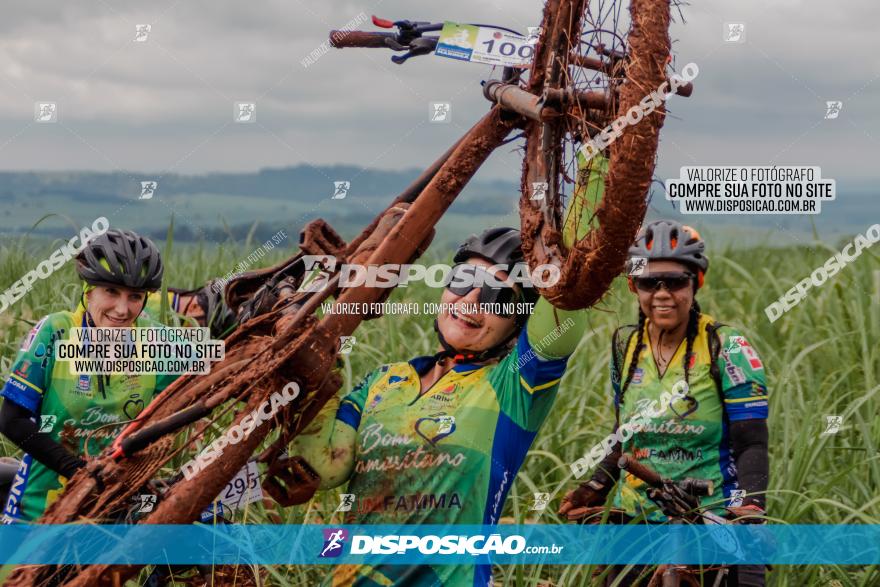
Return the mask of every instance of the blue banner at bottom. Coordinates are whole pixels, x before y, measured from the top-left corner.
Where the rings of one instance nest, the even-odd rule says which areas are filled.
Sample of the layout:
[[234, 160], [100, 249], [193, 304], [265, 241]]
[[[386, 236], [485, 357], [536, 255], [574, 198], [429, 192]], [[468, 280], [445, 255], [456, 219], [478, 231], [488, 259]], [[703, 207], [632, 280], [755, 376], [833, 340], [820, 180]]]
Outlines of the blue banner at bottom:
[[358, 564], [544, 564], [567, 565], [606, 564], [680, 564], [880, 565], [880, 525], [712, 525], [680, 526], [658, 525], [600, 526], [555, 525], [449, 526], [191, 525], [18, 525], [0, 526], [0, 564], [248, 564], [271, 565]]

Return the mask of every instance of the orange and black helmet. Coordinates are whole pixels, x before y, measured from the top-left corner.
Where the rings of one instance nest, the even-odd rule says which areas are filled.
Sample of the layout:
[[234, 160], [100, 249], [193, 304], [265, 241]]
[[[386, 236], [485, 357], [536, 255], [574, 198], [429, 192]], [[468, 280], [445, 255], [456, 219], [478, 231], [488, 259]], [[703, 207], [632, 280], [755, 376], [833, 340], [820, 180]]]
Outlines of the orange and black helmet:
[[639, 231], [635, 242], [628, 251], [629, 256], [628, 267], [632, 263], [632, 259], [638, 257], [649, 260], [670, 260], [682, 263], [694, 270], [698, 279], [698, 287], [702, 287], [705, 274], [708, 269], [709, 262], [705, 254], [705, 243], [697, 231], [693, 228], [672, 220], [661, 220], [651, 221]]

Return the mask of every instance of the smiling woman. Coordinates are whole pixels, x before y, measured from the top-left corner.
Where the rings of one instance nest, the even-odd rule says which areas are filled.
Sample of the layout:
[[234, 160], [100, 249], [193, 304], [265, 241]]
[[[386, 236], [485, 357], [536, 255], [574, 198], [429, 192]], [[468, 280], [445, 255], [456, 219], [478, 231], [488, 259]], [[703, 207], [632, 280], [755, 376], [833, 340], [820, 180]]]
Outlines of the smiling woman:
[[112, 229], [90, 241], [77, 257], [77, 272], [84, 282], [79, 304], [75, 311], [56, 312], [41, 319], [24, 341], [12, 367], [12, 373], [0, 393], [5, 398], [0, 409], [0, 431], [16, 446], [25, 452], [14, 484], [19, 490], [8, 499], [4, 511], [4, 523], [34, 520], [59, 496], [71, 476], [84, 465], [83, 454], [96, 454], [112, 440], [114, 430], [101, 427], [109, 422], [118, 423], [134, 419], [157, 393], [169, 385], [178, 376], [153, 373], [138, 375], [94, 375], [70, 373], [70, 363], [53, 354], [57, 340], [63, 349], [68, 341], [80, 346], [72, 337], [74, 330], [101, 327], [146, 327], [159, 325], [141, 316], [148, 292], [160, 286], [164, 267], [158, 249], [150, 240], [133, 232]]
[[[519, 230], [511, 228], [493, 228], [468, 238], [456, 251], [452, 276], [435, 305], [440, 309], [434, 324], [438, 341], [436, 354], [385, 365], [371, 371], [349, 394], [331, 399], [310, 426], [289, 447], [288, 453], [303, 457], [320, 476], [322, 489], [348, 483], [346, 493], [355, 495], [359, 503], [347, 510], [346, 524], [497, 524], [506, 497], [528, 451], [553, 406], [567, 362], [582, 335], [586, 320], [585, 311], [560, 311], [538, 295], [532, 286], [516, 282], [524, 261]], [[426, 565], [410, 567], [379, 566], [338, 566], [326, 582], [345, 586], [360, 578], [378, 584], [484, 585], [491, 583], [491, 566]], [[576, 192], [590, 203], [601, 200], [605, 162], [598, 156], [584, 171], [585, 187]], [[571, 207], [586, 215], [593, 213], [591, 204]], [[409, 499], [415, 489], [436, 499]], [[530, 308], [535, 303], [532, 314], [507, 312]]]
[[[601, 504], [615, 486], [614, 504], [629, 518], [645, 522], [664, 522], [667, 518], [652, 505], [647, 484], [616, 466], [622, 454], [644, 463], [664, 478], [679, 481], [689, 478], [711, 481], [721, 492], [721, 497], [704, 495], [699, 506], [720, 515], [728, 515], [726, 507], [746, 507], [756, 515], [763, 514], [769, 477], [768, 434], [768, 397], [763, 362], [742, 334], [702, 313], [694, 296], [702, 286], [709, 263], [704, 253], [705, 244], [696, 230], [675, 221], [657, 220], [643, 227], [630, 250], [629, 267], [643, 267], [642, 273], [629, 277], [629, 288], [638, 298], [639, 324], [617, 330], [613, 338], [611, 374], [616, 418], [615, 433], [624, 431], [623, 423], [639, 417], [641, 407], [684, 383], [685, 395], [669, 403], [667, 410], [644, 417], [625, 435], [621, 434], [590, 480], [566, 495], [559, 513], [578, 520], [590, 506]], [[763, 567], [737, 567], [730, 585], [763, 586]], [[644, 568], [611, 570], [606, 582], [629, 585]]]

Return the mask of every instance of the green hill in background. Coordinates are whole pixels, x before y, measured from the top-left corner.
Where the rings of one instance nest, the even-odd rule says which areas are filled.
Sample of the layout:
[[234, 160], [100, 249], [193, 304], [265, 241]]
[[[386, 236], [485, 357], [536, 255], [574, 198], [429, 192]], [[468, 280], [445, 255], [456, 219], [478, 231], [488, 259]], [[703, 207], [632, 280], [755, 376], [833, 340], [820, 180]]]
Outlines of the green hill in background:
[[[354, 236], [420, 173], [416, 168], [404, 171], [369, 170], [347, 165], [317, 167], [302, 165], [292, 167], [264, 169], [254, 173], [219, 173], [157, 176], [136, 172], [0, 172], [0, 232], [7, 237], [29, 231], [46, 214], [59, 215], [41, 222], [32, 233], [59, 238], [73, 233], [71, 223], [79, 227], [105, 215], [113, 225], [134, 229], [159, 239], [164, 238], [172, 212], [176, 220], [175, 240], [218, 242], [243, 239], [253, 230], [254, 239], [267, 238], [282, 228], [295, 235], [307, 221], [320, 217], [330, 222], [346, 239]], [[662, 188], [655, 188], [648, 217], [677, 216], [699, 227], [712, 228], [716, 238], [734, 246], [757, 241], [773, 245], [789, 245], [811, 239], [815, 231], [823, 240], [862, 231], [880, 218], [880, 201], [868, 185], [850, 185], [839, 181], [837, 201], [827, 202], [819, 216], [680, 216], [663, 197]], [[471, 182], [441, 222], [435, 244], [448, 246], [485, 227], [518, 224], [516, 211], [520, 180], [490, 181], [477, 179]], [[156, 180], [159, 184], [153, 198], [141, 200], [141, 181]], [[350, 181], [350, 189], [345, 199], [332, 199], [335, 181]]]

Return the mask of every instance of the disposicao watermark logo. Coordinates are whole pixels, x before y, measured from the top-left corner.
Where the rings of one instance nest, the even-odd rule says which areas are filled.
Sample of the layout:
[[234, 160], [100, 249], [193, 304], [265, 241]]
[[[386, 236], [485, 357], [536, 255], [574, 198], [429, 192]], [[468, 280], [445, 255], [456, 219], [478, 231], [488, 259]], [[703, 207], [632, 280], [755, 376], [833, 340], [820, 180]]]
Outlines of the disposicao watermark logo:
[[433, 123], [447, 123], [451, 122], [451, 103], [447, 102], [430, 102], [430, 116], [429, 121]]
[[344, 544], [349, 537], [348, 530], [344, 529], [323, 529], [324, 539], [324, 543], [321, 551], [318, 557], [325, 558], [334, 558], [340, 556], [344, 549]]
[[764, 311], [771, 323], [775, 321], [802, 301], [811, 287], [819, 287], [860, 256], [863, 250], [867, 249], [880, 240], [880, 224], [875, 224], [868, 228], [864, 235], [859, 234], [839, 252], [830, 257], [807, 277], [798, 282], [782, 296], [766, 307]]
[[194, 478], [199, 472], [217, 459], [227, 445], [234, 445], [249, 437], [254, 430], [263, 423], [273, 418], [280, 410], [299, 396], [300, 388], [296, 382], [290, 382], [284, 386], [281, 392], [274, 392], [270, 397], [251, 412], [243, 417], [240, 422], [234, 425], [221, 436], [215, 440], [208, 446], [195, 458], [182, 465], [182, 472], [187, 480]]
[[[413, 535], [352, 535], [351, 541], [350, 555], [409, 555], [411, 550], [421, 555], [476, 555], [559, 554], [565, 547], [554, 544], [539, 546], [529, 546], [524, 536], [515, 534], [504, 537], [500, 534], [493, 533], [488, 535], [427, 535], [423, 536]], [[329, 548], [325, 533], [325, 550]]]
[[668, 81], [664, 81], [657, 90], [653, 91], [642, 99], [638, 104], [633, 106], [623, 115], [613, 121], [610, 125], [606, 127], [590, 141], [584, 144], [580, 149], [587, 161], [605, 149], [621, 135], [626, 127], [636, 125], [649, 115], [682, 86], [696, 78], [699, 73], [699, 69], [697, 65], [691, 62], [684, 66], [680, 75], [672, 75]]
[[615, 445], [624, 443], [630, 440], [635, 433], [639, 432], [649, 420], [660, 417], [672, 406], [673, 402], [686, 398], [690, 387], [683, 379], [674, 384], [671, 392], [665, 390], [658, 401], [654, 400], [644, 409], [636, 413], [615, 431], [607, 436], [600, 442], [593, 446], [587, 454], [569, 465], [574, 477], [579, 478], [613, 452]]
[[[88, 244], [93, 239], [107, 232], [109, 228], [109, 220], [104, 217], [99, 217], [92, 224], [91, 228], [83, 227], [77, 236], [72, 237], [66, 244], [52, 253], [47, 260], [42, 261], [37, 267], [12, 284], [9, 288], [0, 295], [0, 314], [30, 291], [38, 279], [46, 279], [59, 269], [68, 261], [80, 253]], [[77, 237], [80, 242], [76, 245]]]
[[[339, 287], [368, 287], [383, 288], [406, 287], [412, 281], [424, 281], [429, 287], [482, 287], [486, 284], [497, 289], [508, 284], [496, 276], [499, 271], [509, 271], [506, 265], [497, 264], [486, 268], [465, 264], [456, 265], [438, 264], [427, 266], [419, 264], [389, 264], [377, 265], [343, 264], [337, 267], [336, 257], [328, 255], [302, 255], [306, 274], [298, 289], [299, 292], [321, 292], [328, 284], [332, 273], [339, 273]], [[521, 262], [514, 265], [509, 274], [509, 280], [521, 287], [550, 287], [556, 284], [560, 277], [560, 270], [556, 265], [543, 264], [530, 271], [528, 264]]]

